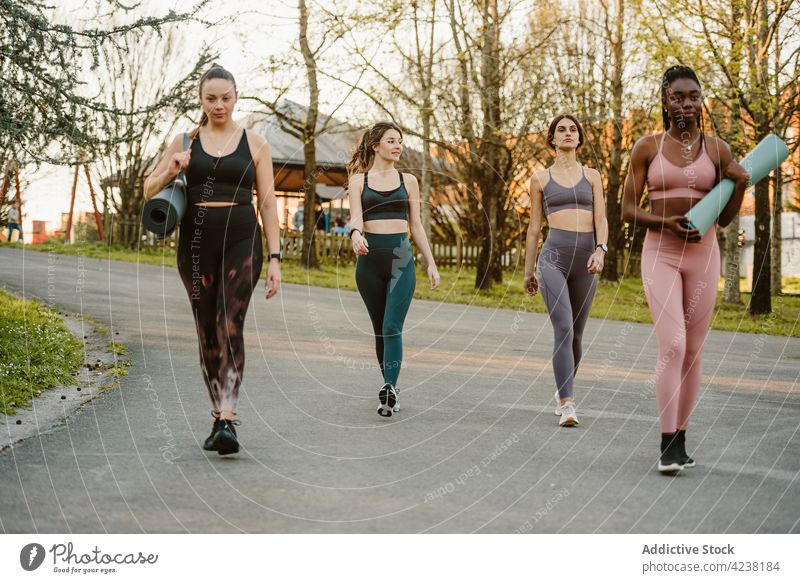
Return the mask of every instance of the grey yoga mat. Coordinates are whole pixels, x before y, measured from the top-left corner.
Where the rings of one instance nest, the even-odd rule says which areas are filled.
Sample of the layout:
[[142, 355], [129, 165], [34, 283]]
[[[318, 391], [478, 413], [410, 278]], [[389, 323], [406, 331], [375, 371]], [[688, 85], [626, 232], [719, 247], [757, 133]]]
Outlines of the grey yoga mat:
[[[181, 220], [187, 206], [186, 193], [186, 180], [184, 172], [180, 172], [176, 178], [156, 195], [144, 203], [141, 220], [144, 227], [155, 234], [159, 239], [169, 236]], [[183, 138], [184, 151], [189, 148], [188, 134], [184, 133]]]

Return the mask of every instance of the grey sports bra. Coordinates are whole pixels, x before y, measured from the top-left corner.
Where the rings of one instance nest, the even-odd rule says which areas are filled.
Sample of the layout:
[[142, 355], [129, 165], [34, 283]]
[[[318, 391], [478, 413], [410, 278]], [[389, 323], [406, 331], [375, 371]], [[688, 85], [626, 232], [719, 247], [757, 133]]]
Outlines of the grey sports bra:
[[550, 170], [548, 168], [549, 180], [543, 189], [543, 208], [545, 215], [562, 210], [569, 209], [577, 209], [593, 211], [593, 192], [592, 185], [586, 177], [582, 166], [581, 165], [582, 177], [574, 186], [567, 188], [556, 182], [553, 178]]

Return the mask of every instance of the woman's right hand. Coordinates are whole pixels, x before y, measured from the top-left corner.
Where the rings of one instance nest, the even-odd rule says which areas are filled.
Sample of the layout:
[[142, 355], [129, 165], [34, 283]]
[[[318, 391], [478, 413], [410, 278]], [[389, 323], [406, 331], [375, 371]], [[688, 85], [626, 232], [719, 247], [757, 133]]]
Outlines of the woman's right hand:
[[172, 155], [167, 170], [168, 175], [172, 178], [175, 178], [179, 173], [187, 168], [189, 164], [191, 153], [191, 149], [186, 150]]
[[363, 237], [360, 231], [354, 231], [351, 237], [352, 249], [356, 255], [366, 255], [368, 252], [368, 243], [365, 237]]
[[685, 225], [689, 223], [689, 219], [685, 216], [681, 215], [677, 215], [664, 218], [663, 226], [679, 237], [689, 242], [700, 242], [702, 238], [702, 234], [696, 229], [687, 228]]
[[535, 275], [525, 275], [523, 282], [523, 288], [526, 294], [532, 297], [535, 296], [538, 291], [539, 286]]

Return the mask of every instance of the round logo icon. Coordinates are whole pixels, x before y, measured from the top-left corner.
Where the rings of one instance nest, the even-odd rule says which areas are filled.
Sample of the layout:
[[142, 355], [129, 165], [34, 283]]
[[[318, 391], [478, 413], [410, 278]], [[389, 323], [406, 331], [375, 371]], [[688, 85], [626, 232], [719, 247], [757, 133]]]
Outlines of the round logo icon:
[[23, 547], [20, 553], [20, 563], [23, 569], [27, 571], [33, 571], [40, 567], [45, 558], [45, 550], [43, 546], [37, 543], [30, 543]]

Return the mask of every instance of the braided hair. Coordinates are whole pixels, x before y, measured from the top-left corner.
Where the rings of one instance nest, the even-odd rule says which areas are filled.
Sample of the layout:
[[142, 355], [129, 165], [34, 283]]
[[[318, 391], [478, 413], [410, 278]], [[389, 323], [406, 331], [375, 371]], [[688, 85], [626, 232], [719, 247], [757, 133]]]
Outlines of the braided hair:
[[[666, 70], [662, 77], [661, 86], [662, 112], [662, 118], [665, 132], [669, 130], [671, 126], [667, 104], [667, 90], [674, 81], [680, 79], [688, 79], [694, 81], [698, 87], [702, 89], [700, 82], [694, 70], [687, 66], [681, 65], [674, 65]], [[702, 110], [698, 115], [697, 124], [701, 133], [700, 137], [701, 141], [705, 141]]]

